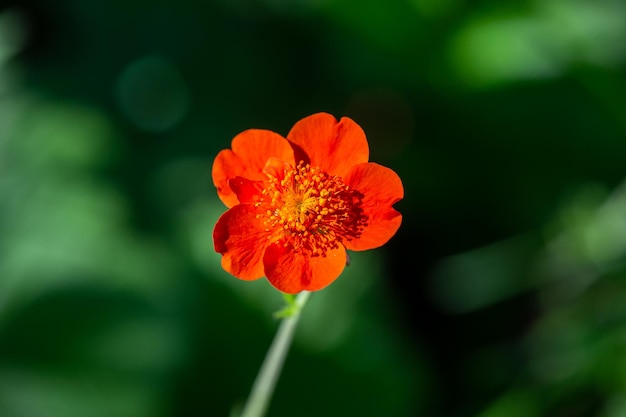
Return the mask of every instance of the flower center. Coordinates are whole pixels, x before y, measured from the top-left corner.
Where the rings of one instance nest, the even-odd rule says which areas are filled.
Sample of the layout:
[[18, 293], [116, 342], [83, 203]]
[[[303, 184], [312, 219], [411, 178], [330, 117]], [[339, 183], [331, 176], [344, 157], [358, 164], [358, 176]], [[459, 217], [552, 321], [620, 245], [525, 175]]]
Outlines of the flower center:
[[367, 224], [367, 219], [361, 207], [363, 195], [344, 184], [340, 177], [330, 175], [317, 167], [312, 167], [302, 161], [295, 167], [286, 167], [281, 178], [270, 175], [266, 187], [262, 192], [262, 198], [255, 204], [262, 209], [258, 217], [263, 217], [268, 232], [272, 232], [270, 239], [281, 240], [285, 247], [289, 247], [295, 251], [306, 251], [315, 256], [325, 255], [327, 250], [337, 248], [341, 242], [358, 238]]

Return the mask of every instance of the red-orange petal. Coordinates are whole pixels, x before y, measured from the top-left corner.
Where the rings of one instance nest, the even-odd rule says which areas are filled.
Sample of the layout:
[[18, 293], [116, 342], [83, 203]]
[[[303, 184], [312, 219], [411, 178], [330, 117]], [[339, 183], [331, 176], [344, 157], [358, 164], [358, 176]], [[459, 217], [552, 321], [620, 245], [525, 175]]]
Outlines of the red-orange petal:
[[265, 265], [265, 274], [271, 284], [279, 290], [286, 293], [295, 294], [305, 290], [310, 291], [320, 290], [334, 281], [342, 272], [346, 264], [347, 254], [343, 246], [327, 251], [324, 256], [317, 256], [313, 257], [303, 252], [294, 252], [280, 243], [276, 242], [267, 247], [263, 261]]
[[263, 181], [254, 181], [238, 176], [237, 177], [230, 179], [228, 183], [232, 191], [236, 194], [237, 198], [240, 203], [256, 203], [260, 198], [262, 194], [263, 186]]
[[262, 180], [266, 179], [263, 169], [269, 158], [277, 158], [290, 164], [294, 164], [293, 150], [287, 140], [278, 134], [268, 130], [256, 129], [250, 129], [239, 134], [233, 138], [231, 146], [232, 150], [223, 150], [217, 156], [212, 167], [212, 177], [220, 198], [227, 207], [232, 207], [239, 202], [235, 193], [229, 186], [229, 180], [238, 176], [253, 180]]
[[404, 195], [403, 185], [399, 177], [393, 170], [375, 163], [367, 163], [354, 166], [343, 180], [347, 185], [363, 194], [362, 206], [364, 215], [368, 217], [368, 224], [359, 238], [344, 243], [347, 249], [358, 251], [372, 249], [383, 245], [394, 235], [400, 226], [402, 219], [401, 214], [392, 208], [393, 204], [402, 199]]
[[252, 280], [260, 278], [264, 275], [263, 256], [265, 249], [269, 243], [268, 236], [263, 221], [257, 218], [257, 209], [252, 204], [241, 204], [233, 207], [223, 214], [217, 222], [213, 232], [215, 251], [222, 254], [222, 267], [236, 277], [245, 280]]
[[349, 118], [344, 117], [338, 122], [335, 117], [327, 113], [316, 113], [297, 122], [286, 137], [294, 146], [297, 163], [301, 160], [308, 162], [313, 166], [318, 166], [324, 171], [334, 175], [344, 176], [353, 165], [367, 162], [369, 157], [369, 148], [365, 134], [361, 127]]

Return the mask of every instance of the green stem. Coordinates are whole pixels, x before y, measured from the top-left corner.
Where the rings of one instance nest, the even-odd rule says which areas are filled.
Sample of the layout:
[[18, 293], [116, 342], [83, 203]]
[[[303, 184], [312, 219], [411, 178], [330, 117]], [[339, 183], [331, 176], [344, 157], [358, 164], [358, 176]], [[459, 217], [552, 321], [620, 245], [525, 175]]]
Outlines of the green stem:
[[294, 331], [300, 315], [300, 311], [310, 296], [310, 292], [304, 291], [298, 294], [294, 302], [295, 306], [293, 313], [283, 319], [265, 358], [240, 417], [263, 417], [269, 404], [270, 399], [279, 376], [293, 337]]

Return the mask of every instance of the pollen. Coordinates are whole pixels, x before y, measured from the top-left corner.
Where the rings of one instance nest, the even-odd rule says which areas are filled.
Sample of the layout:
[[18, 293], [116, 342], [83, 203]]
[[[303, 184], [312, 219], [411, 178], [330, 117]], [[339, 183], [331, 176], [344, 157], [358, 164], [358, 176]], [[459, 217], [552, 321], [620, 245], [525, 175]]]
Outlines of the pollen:
[[295, 167], [286, 167], [280, 178], [270, 175], [259, 201], [255, 205], [260, 209], [257, 217], [262, 218], [270, 239], [281, 242], [285, 246], [297, 252], [304, 251], [313, 256], [324, 256], [328, 250], [338, 248], [341, 243], [360, 237], [367, 224], [367, 217], [363, 214], [362, 203], [363, 194], [349, 188], [340, 177], [328, 174], [317, 167], [312, 167], [302, 161]]

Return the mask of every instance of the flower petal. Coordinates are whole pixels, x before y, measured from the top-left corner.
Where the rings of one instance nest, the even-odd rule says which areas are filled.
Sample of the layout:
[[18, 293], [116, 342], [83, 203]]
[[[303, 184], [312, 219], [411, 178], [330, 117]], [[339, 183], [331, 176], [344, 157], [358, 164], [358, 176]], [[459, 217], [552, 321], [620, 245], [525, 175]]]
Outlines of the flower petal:
[[404, 197], [403, 185], [399, 177], [393, 170], [375, 163], [367, 163], [354, 166], [343, 180], [347, 185], [363, 194], [362, 206], [363, 212], [368, 218], [368, 224], [359, 238], [344, 243], [347, 249], [356, 251], [372, 249], [383, 245], [397, 232], [402, 220], [402, 215], [391, 206]]
[[344, 176], [353, 165], [367, 162], [369, 157], [369, 148], [365, 134], [359, 125], [345, 116], [338, 122], [333, 115], [325, 113], [317, 113], [301, 120], [295, 124], [287, 136], [288, 140], [293, 144], [297, 163], [301, 160], [308, 162], [313, 166], [318, 166], [324, 171], [334, 175]]
[[279, 290], [286, 293], [294, 294], [304, 290], [311, 291], [321, 290], [335, 280], [342, 272], [346, 264], [347, 254], [343, 246], [327, 251], [325, 255], [312, 257], [304, 251], [295, 253], [289, 248], [277, 242], [267, 247], [263, 261], [265, 265], [265, 274], [272, 285]]
[[263, 169], [268, 159], [274, 157], [291, 164], [294, 163], [293, 151], [288, 141], [278, 134], [267, 130], [251, 129], [243, 132], [234, 137], [232, 141], [232, 150], [223, 150], [217, 156], [212, 167], [212, 177], [220, 198], [226, 206], [231, 207], [239, 202], [236, 195], [229, 185], [229, 180], [239, 176], [252, 180], [262, 180], [266, 179]]
[[269, 158], [263, 170], [264, 174], [270, 177], [274, 177], [280, 181], [284, 179], [285, 170], [290, 168], [291, 166], [285, 162], [276, 158]]
[[262, 195], [263, 185], [263, 181], [254, 181], [238, 176], [237, 177], [230, 179], [228, 183], [230, 188], [236, 194], [237, 198], [240, 203], [254, 203], [258, 201]]
[[241, 204], [233, 207], [221, 216], [217, 222], [213, 232], [214, 245], [216, 252], [222, 253], [222, 267], [228, 272], [238, 278], [246, 280], [252, 280], [260, 278], [264, 275], [263, 264], [263, 256], [265, 249], [269, 243], [268, 234], [262, 221], [256, 217], [257, 211], [253, 204]]

